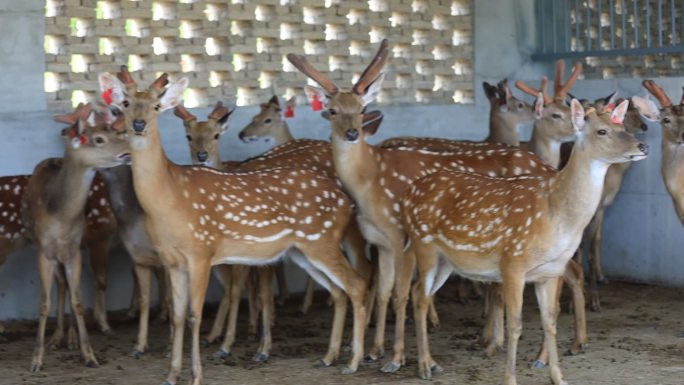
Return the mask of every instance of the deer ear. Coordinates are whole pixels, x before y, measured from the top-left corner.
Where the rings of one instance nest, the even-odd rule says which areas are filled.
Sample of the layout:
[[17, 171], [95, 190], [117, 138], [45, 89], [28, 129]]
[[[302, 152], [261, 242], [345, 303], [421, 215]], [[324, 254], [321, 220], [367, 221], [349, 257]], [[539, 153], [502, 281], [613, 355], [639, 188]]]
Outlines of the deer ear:
[[383, 120], [383, 112], [375, 110], [377, 111], [373, 111], [363, 114], [363, 131], [368, 135], [372, 135], [376, 133]]
[[629, 100], [625, 100], [622, 102], [612, 111], [611, 116], [611, 121], [616, 124], [622, 124], [624, 120], [624, 118], [629, 106]]
[[585, 112], [583, 107], [581, 103], [576, 99], [572, 99], [571, 104], [571, 119], [572, 125], [576, 132], [580, 132], [584, 129], [585, 123]]
[[224, 116], [219, 119], [218, 120], [218, 124], [220, 125], [221, 129], [221, 130], [220, 134], [224, 134], [227, 131], [229, 119], [232, 114], [235, 110], [234, 108], [228, 111]]
[[275, 95], [269, 100], [269, 104], [272, 104], [278, 107], [280, 106], [279, 99], [277, 95]]
[[188, 78], [184, 77], [179, 80], [171, 84], [163, 93], [160, 99], [159, 104], [160, 108], [160, 112], [172, 108], [176, 107], [180, 103], [182, 99], [183, 93], [189, 84]]
[[647, 97], [634, 96], [631, 100], [634, 106], [638, 110], [640, 115], [645, 119], [649, 121], [656, 122], [660, 120], [660, 112], [657, 106], [654, 101]]
[[309, 102], [312, 106], [314, 102], [322, 102], [323, 106], [327, 105], [329, 101], [328, 97], [326, 93], [323, 89], [316, 87], [307, 85], [304, 88], [305, 93]]
[[535, 114], [535, 118], [538, 120], [542, 118], [543, 114], [544, 106], [544, 98], [542, 93], [540, 91], [537, 96], [534, 107]]
[[617, 90], [611, 94], [604, 98], [604, 103], [606, 106], [616, 103], [618, 92]]
[[297, 100], [296, 96], [293, 96], [286, 101], [286, 105], [293, 108], [296, 107]]
[[372, 102], [377, 98], [380, 93], [385, 77], [385, 73], [383, 72], [370, 84], [365, 93], [362, 97], [363, 105], [366, 106]]
[[496, 97], [496, 87], [493, 86], [487, 82], [483, 82], [482, 85], [483, 85], [483, 89], [487, 98], [491, 100], [491, 99]]
[[106, 93], [111, 92], [111, 101], [113, 105], [119, 107], [125, 98], [125, 87], [121, 81], [116, 77], [108, 73], [102, 73], [98, 75], [98, 80], [101, 92]]

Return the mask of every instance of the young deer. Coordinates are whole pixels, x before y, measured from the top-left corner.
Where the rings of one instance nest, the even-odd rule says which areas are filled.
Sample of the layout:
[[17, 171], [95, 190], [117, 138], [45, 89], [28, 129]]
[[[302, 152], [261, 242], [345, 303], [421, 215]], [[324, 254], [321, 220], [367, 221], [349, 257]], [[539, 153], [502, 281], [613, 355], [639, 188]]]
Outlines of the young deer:
[[661, 171], [666, 188], [672, 199], [675, 209], [680, 220], [684, 225], [684, 153], [682, 145], [684, 141], [684, 95], [677, 106], [671, 100], [660, 86], [652, 80], [644, 80], [643, 85], [659, 102], [661, 107], [659, 111], [653, 101], [639, 97], [632, 97], [633, 101], [643, 117], [651, 121], [659, 121], [662, 127], [662, 152]]
[[508, 84], [508, 79], [504, 79], [495, 86], [491, 85], [487, 82], [483, 82], [483, 87], [485, 94], [490, 102], [489, 134], [484, 141], [491, 143], [503, 143], [518, 147], [520, 142], [518, 126], [521, 124], [532, 123], [535, 118], [533, 107], [513, 95]]
[[[273, 270], [270, 266], [258, 268], [259, 285], [258, 285], [260, 304], [257, 303], [257, 287], [250, 276], [253, 269], [246, 265], [217, 265], [214, 269], [215, 275], [224, 288], [224, 294], [220, 302], [218, 311], [209, 335], [205, 339], [207, 344], [214, 342], [220, 335], [228, 319], [224, 341], [216, 356], [224, 358], [230, 355], [236, 334], [237, 320], [240, 299], [243, 287], [247, 287], [248, 296], [249, 320], [248, 335], [256, 335], [259, 311], [257, 305], [260, 305], [263, 313], [263, 330], [260, 346], [254, 358], [255, 361], [266, 361], [269, 356], [271, 344], [271, 334], [270, 330], [274, 317], [273, 295], [272, 288]], [[206, 121], [200, 121], [180, 104], [174, 109], [174, 114], [182, 120], [184, 124], [192, 158], [194, 164], [206, 165], [210, 167], [228, 171], [236, 169], [237, 165], [226, 166], [221, 162], [218, 147], [218, 140], [228, 127], [228, 119], [233, 111], [223, 106], [222, 102], [218, 102]]]
[[[456, 170], [501, 176], [508, 176], [551, 171], [540, 159], [528, 152], [505, 145], [415, 138], [401, 139], [398, 144], [389, 147], [368, 145], [366, 137], [373, 134], [376, 128], [364, 129], [362, 125], [363, 110], [378, 95], [384, 77], [383, 68], [389, 56], [388, 41], [384, 39], [376, 55], [351, 91], [341, 91], [333, 82], [307, 62], [303, 56], [288, 54], [288, 60], [303, 73], [318, 83], [323, 89], [306, 86], [307, 96], [312, 100], [325, 101], [327, 110], [323, 114], [331, 121], [333, 163], [338, 176], [345, 188], [353, 197], [358, 207], [357, 219], [366, 240], [379, 247], [379, 279], [376, 303], [376, 334], [368, 359], [377, 359], [384, 354], [384, 331], [388, 301], [394, 287], [394, 305], [396, 316], [394, 351], [392, 359], [381, 369], [386, 372], [393, 372], [399, 369], [404, 362], [404, 331], [405, 309], [410, 289], [410, 280], [414, 265], [413, 258], [404, 258], [405, 233], [398, 216], [399, 202], [412, 182], [428, 174], [442, 170]], [[430, 146], [442, 142], [449, 142], [449, 150], [432, 151]]]
[[605, 174], [610, 164], [642, 159], [646, 157], [648, 147], [626, 132], [621, 124], [627, 109], [626, 101], [610, 114], [598, 114], [593, 110], [585, 112], [578, 100], [572, 100], [570, 118], [579, 138], [567, 167], [558, 173], [502, 178], [455, 172], [434, 173], [414, 183], [401, 205], [402, 221], [410, 237], [409, 253], [414, 253], [418, 262], [419, 278], [412, 288], [419, 355], [419, 377], [429, 379], [436, 364], [430, 355], [425, 324], [427, 298], [436, 292], [453, 271], [472, 280], [502, 282], [507, 316], [508, 339], [507, 360], [504, 381], [506, 385], [516, 384], [515, 365], [518, 340], [522, 329], [521, 316], [524, 282], [535, 282], [548, 353], [551, 378], [555, 385], [566, 384], [559, 369], [556, 342], [556, 293], [558, 281], [579, 244], [584, 228], [590, 221], [599, 203]]
[[54, 277], [60, 278], [62, 268], [66, 276], [72, 309], [78, 329], [81, 352], [88, 366], [98, 366], [97, 361], [88, 340], [80, 297], [80, 282], [82, 265], [80, 247], [86, 224], [85, 208], [90, 186], [97, 168], [107, 168], [126, 163], [130, 160], [129, 146], [115, 126], [99, 124], [92, 125], [92, 112], [90, 106], [81, 105], [70, 115], [55, 116], [55, 120], [70, 124], [65, 154], [62, 159], [46, 159], [37, 165], [25, 191], [22, 201], [22, 216], [28, 238], [39, 248], [39, 271], [42, 290], [39, 329], [31, 367], [32, 371], [39, 371], [43, 364], [45, 328], [50, 307], [50, 294]]
[[343, 256], [340, 249], [342, 235], [351, 214], [351, 202], [334, 181], [303, 169], [279, 169], [240, 173], [223, 172], [205, 167], [176, 165], [167, 158], [161, 145], [158, 123], [158, 113], [177, 106], [189, 82], [185, 77], [165, 88], [166, 74], [157, 79], [148, 90], [132, 92], [132, 87], [126, 87], [114, 76], [104, 73], [99, 75], [100, 89], [111, 93], [113, 102], [123, 113], [132, 151], [132, 168], [135, 191], [147, 217], [147, 228], [170, 274], [173, 297], [173, 344], [171, 366], [166, 383], [176, 384], [181, 369], [183, 338], [188, 304], [190, 309], [189, 323], [192, 330], [192, 385], [202, 381], [199, 334], [203, 307], [211, 266], [223, 263], [261, 265], [277, 262], [286, 252], [334, 295], [335, 313], [328, 354], [320, 362], [329, 366], [339, 353], [347, 303], [344, 292], [349, 295], [354, 309], [354, 338], [352, 359], [343, 373], [354, 373], [363, 354], [365, 284]]
[[[243, 128], [239, 134], [239, 139], [246, 143], [258, 140], [263, 138], [268, 143], [273, 142], [275, 147], [293, 140], [294, 138], [290, 131], [288, 126], [282, 116], [282, 109], [277, 95], [274, 95], [268, 102], [260, 104], [260, 111], [245, 128]], [[285, 105], [286, 111], [292, 111], [296, 105], [296, 98], [294, 96], [287, 100]]]

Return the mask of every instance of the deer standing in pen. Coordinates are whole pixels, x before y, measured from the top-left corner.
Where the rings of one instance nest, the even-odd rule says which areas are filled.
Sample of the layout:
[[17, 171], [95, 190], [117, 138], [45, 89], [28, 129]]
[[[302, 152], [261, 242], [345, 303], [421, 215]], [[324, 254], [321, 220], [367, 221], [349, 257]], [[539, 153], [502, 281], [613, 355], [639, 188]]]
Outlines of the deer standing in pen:
[[[410, 279], [414, 265], [413, 259], [404, 257], [405, 234], [398, 217], [399, 201], [413, 181], [430, 173], [442, 170], [457, 170], [495, 176], [509, 176], [547, 172], [554, 170], [531, 153], [505, 145], [484, 143], [460, 142], [428, 138], [404, 138], [397, 142], [405, 144], [388, 147], [369, 145], [365, 138], [376, 131], [362, 129], [363, 109], [378, 96], [384, 76], [382, 70], [389, 56], [388, 41], [383, 40], [376, 56], [351, 91], [341, 91], [333, 82], [307, 62], [303, 56], [288, 54], [288, 60], [303, 73], [318, 83], [323, 88], [305, 87], [308, 98], [324, 102], [327, 109], [323, 115], [331, 121], [333, 162], [338, 175], [346, 190], [351, 194], [358, 206], [357, 220], [367, 240], [379, 247], [379, 282], [376, 303], [376, 333], [368, 359], [377, 359], [384, 354], [383, 344], [386, 309], [393, 287], [396, 318], [393, 358], [381, 369], [386, 372], [394, 372], [404, 364], [404, 331], [405, 309], [410, 289]], [[449, 141], [450, 149], [431, 151], [430, 146]]]
[[303, 169], [277, 169], [240, 173], [223, 172], [202, 166], [178, 166], [167, 158], [161, 145], [158, 123], [158, 113], [178, 106], [189, 81], [184, 77], [165, 88], [160, 86], [167, 82], [165, 73], [147, 90], [133, 91], [107, 72], [99, 75], [100, 89], [112, 94], [112, 103], [122, 110], [132, 151], [132, 168], [135, 191], [147, 218], [147, 228], [169, 272], [173, 296], [173, 345], [170, 371], [165, 383], [176, 384], [181, 368], [183, 339], [187, 308], [192, 332], [192, 385], [202, 383], [199, 334], [203, 307], [211, 266], [224, 263], [262, 265], [277, 262], [286, 252], [334, 295], [335, 312], [329, 349], [321, 364], [330, 365], [339, 355], [347, 303], [344, 292], [350, 297], [354, 311], [354, 337], [352, 358], [343, 373], [355, 373], [363, 353], [365, 283], [349, 264], [340, 250], [342, 235], [351, 214], [351, 204], [345, 193], [330, 179]]
[[36, 166], [27, 186], [22, 201], [22, 219], [26, 229], [26, 235], [38, 248], [38, 264], [41, 283], [41, 304], [38, 334], [31, 367], [32, 371], [39, 371], [43, 364], [45, 329], [50, 306], [50, 296], [53, 280], [64, 275], [68, 286], [72, 311], [78, 330], [81, 352], [88, 366], [97, 366], [98, 362], [89, 343], [80, 296], [80, 282], [82, 265], [80, 247], [86, 226], [85, 208], [91, 183], [95, 175], [95, 169], [113, 167], [130, 161], [129, 145], [115, 126], [96, 124], [91, 126], [93, 115], [90, 106], [80, 105], [73, 114], [57, 116], [55, 120], [73, 125], [68, 132], [65, 154], [62, 159], [46, 159]]
[[551, 377], [555, 385], [565, 384], [559, 365], [556, 343], [556, 294], [559, 278], [565, 273], [567, 264], [578, 247], [584, 229], [594, 214], [600, 200], [606, 171], [610, 164], [644, 159], [649, 148], [625, 131], [622, 123], [629, 102], [624, 102], [611, 113], [598, 113], [594, 110], [585, 111], [576, 99], [571, 103], [571, 122], [579, 137], [568, 164], [561, 172], [504, 178], [457, 172], [442, 172], [431, 174], [414, 183], [401, 205], [402, 221], [410, 237], [409, 253], [414, 254], [418, 262], [419, 277], [412, 289], [419, 355], [419, 377], [429, 379], [437, 365], [430, 356], [425, 323], [428, 299], [437, 291], [452, 272], [475, 280], [502, 282], [507, 316], [508, 344], [504, 384], [516, 385], [515, 365], [518, 340], [522, 331], [521, 316], [524, 283], [535, 282], [547, 347]]
[[[229, 356], [235, 339], [240, 298], [244, 286], [247, 286], [249, 311], [249, 320], [248, 335], [256, 335], [259, 311], [259, 304], [263, 315], [263, 331], [258, 352], [254, 357], [254, 361], [267, 361], [272, 343], [270, 331], [274, 317], [273, 294], [272, 281], [274, 272], [272, 267], [259, 267], [256, 272], [258, 276], [258, 289], [256, 283], [252, 281], [251, 273], [253, 269], [246, 265], [217, 265], [214, 269], [216, 276], [224, 288], [224, 294], [221, 299], [218, 311], [209, 335], [205, 339], [207, 343], [211, 343], [219, 337], [228, 317], [224, 342], [216, 355], [222, 358]], [[180, 104], [176, 107], [174, 112], [183, 122], [185, 127], [193, 164], [200, 164], [223, 170], [235, 169], [238, 165], [223, 166], [218, 149], [218, 140], [228, 127], [228, 119], [233, 111], [218, 102], [206, 120], [201, 122]], [[284, 283], [284, 273], [281, 279]]]

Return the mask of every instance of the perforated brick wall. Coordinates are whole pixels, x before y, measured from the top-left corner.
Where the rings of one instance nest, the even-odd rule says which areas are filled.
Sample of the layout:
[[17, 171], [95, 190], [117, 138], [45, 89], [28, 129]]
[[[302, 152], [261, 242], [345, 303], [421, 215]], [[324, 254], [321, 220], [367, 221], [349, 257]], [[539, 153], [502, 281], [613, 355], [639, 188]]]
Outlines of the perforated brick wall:
[[85, 0], [47, 0], [45, 48], [47, 65], [44, 83], [50, 109], [66, 109], [81, 101], [97, 98], [97, 74], [104, 71], [117, 71], [121, 64], [127, 64], [140, 84], [148, 84], [162, 71], [174, 78], [185, 75], [190, 78], [190, 88], [184, 97], [187, 107], [208, 106], [219, 100], [245, 105], [255, 105], [274, 93], [289, 96], [296, 94], [302, 96], [305, 78], [284, 59], [288, 53], [306, 54], [314, 65], [343, 87], [350, 86], [370, 60], [382, 38], [389, 38], [393, 53], [380, 103], [470, 103], [473, 97], [472, 53], [472, 0], [256, 0], [107, 1]]

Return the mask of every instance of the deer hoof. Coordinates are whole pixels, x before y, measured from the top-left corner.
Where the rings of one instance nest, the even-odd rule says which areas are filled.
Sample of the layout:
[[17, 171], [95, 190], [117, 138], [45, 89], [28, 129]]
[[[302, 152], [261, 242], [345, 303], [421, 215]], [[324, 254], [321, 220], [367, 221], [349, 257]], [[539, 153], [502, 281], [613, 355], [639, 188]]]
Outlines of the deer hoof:
[[545, 367], [546, 365], [547, 364], [543, 361], [541, 360], [537, 360], [532, 364], [532, 368], [536, 369], [540, 369]]
[[421, 369], [418, 373], [418, 377], [423, 380], [431, 380], [432, 378], [432, 371], [430, 370], [425, 370]]
[[392, 361], [388, 361], [380, 370], [384, 373], [394, 373], [398, 371], [401, 367], [401, 364], [396, 363]]
[[598, 278], [597, 281], [600, 285], [606, 285], [610, 282], [609, 281], [606, 277], [603, 276]]
[[42, 364], [38, 363], [33, 363], [31, 367], [31, 372], [35, 373], [40, 372], [42, 368]]
[[341, 370], [341, 374], [346, 375], [348, 375], [356, 373], [357, 369], [352, 368], [348, 366], [345, 367], [345, 368]]
[[327, 363], [324, 359], [319, 359], [316, 364], [317, 367], [322, 367], [320, 368], [328, 367], [332, 364], [331, 363]]
[[140, 359], [144, 353], [143, 351], [136, 349], [135, 349], [131, 354], [132, 357], [136, 359]]
[[440, 374], [444, 372], [443, 366], [442, 368], [441, 365], [435, 363], [435, 364], [432, 365], [430, 369], [431, 369], [432, 374]]
[[258, 362], [265, 362], [269, 359], [269, 355], [264, 353], [258, 353], [253, 357], [253, 361]]
[[86, 366], [90, 368], [98, 368], [99, 366], [98, 362], [94, 360], [89, 360], [86, 362]]
[[109, 328], [110, 329], [106, 329], [102, 330], [102, 334], [103, 334], [110, 337], [115, 335], [115, 331], [114, 333], [113, 329]]
[[224, 359], [228, 358], [231, 354], [231, 352], [223, 349], [220, 349], [216, 352], [213, 355], [215, 358]]
[[212, 342], [206, 338], [202, 338], [200, 341], [200, 346], [204, 348], [206, 348], [210, 346]]

